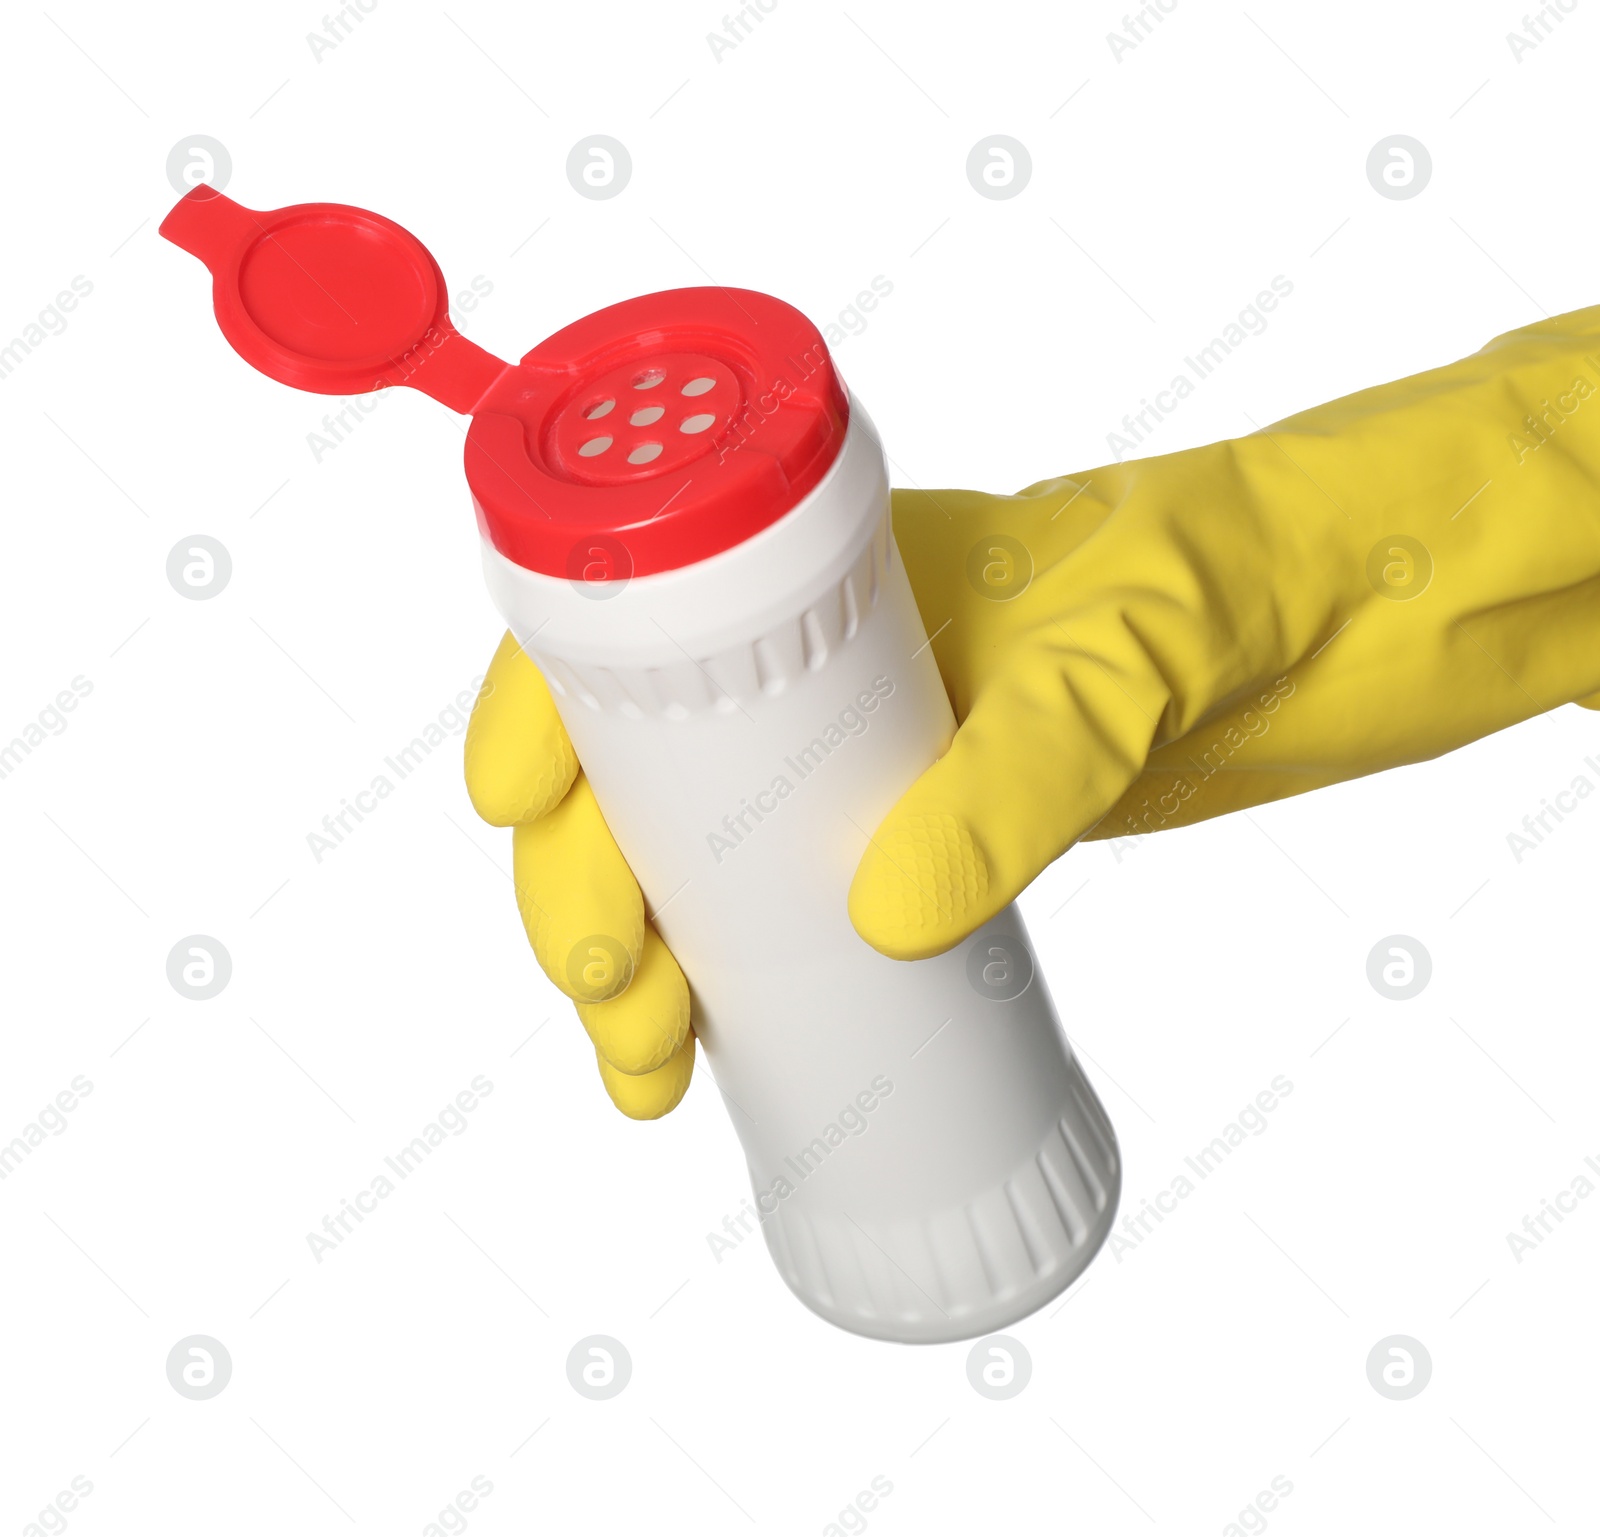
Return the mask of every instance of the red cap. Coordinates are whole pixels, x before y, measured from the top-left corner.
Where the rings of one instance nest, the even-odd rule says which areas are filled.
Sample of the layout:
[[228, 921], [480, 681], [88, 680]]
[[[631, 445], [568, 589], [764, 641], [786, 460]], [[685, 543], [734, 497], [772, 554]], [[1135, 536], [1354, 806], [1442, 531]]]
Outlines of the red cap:
[[777, 520], [819, 481], [843, 445], [849, 401], [819, 332], [799, 311], [763, 293], [710, 287], [654, 293], [598, 311], [548, 338], [513, 367], [458, 334], [449, 320], [445, 283], [429, 252], [404, 229], [379, 215], [342, 205], [316, 203], [256, 213], [201, 185], [175, 205], [160, 232], [204, 261], [214, 276], [214, 311], [227, 340], [244, 359], [276, 380], [320, 393], [353, 394], [404, 383], [473, 418], [464, 463], [482, 527], [495, 548], [525, 569], [583, 580], [611, 580], [681, 567], [736, 545]]

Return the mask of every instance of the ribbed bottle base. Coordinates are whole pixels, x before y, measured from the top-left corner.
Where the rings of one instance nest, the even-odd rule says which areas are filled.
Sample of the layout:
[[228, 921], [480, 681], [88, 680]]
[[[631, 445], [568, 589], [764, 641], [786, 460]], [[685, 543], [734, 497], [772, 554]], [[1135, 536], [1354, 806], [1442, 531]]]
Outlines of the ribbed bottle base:
[[1074, 1061], [1068, 1101], [1034, 1153], [999, 1182], [964, 1204], [888, 1224], [840, 1209], [809, 1210], [799, 1201], [785, 1201], [763, 1225], [770, 1251], [787, 1284], [808, 1307], [835, 1325], [866, 1336], [905, 1343], [936, 1343], [981, 1336], [1017, 1322], [1063, 1290], [1087, 1267], [1111, 1229], [1120, 1190], [1120, 1164], [1113, 1130], [1097, 1098]]

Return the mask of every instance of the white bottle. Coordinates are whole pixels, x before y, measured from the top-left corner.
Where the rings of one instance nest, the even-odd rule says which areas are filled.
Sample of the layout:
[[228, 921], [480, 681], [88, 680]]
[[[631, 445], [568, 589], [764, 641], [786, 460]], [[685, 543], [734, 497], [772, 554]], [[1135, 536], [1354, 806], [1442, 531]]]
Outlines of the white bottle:
[[885, 457], [865, 412], [846, 394], [818, 331], [789, 305], [753, 292], [708, 287], [648, 295], [584, 317], [509, 365], [455, 332], [439, 267], [409, 232], [370, 211], [325, 203], [252, 211], [201, 185], [176, 204], [161, 231], [212, 269], [215, 316], [232, 346], [256, 368], [297, 387], [339, 395], [404, 383], [473, 418], [464, 454], [494, 599], [551, 688], [599, 803], [691, 988], [694, 1026], [743, 1144], [768, 1246], [791, 1289], [823, 1318], [863, 1334], [899, 1341], [945, 1341], [992, 1332], [1024, 1316], [1073, 1281], [1103, 1242], [1116, 1208], [1120, 1167], [1111, 1126], [1068, 1048], [1014, 907], [946, 955], [911, 963], [888, 960], [859, 939], [846, 915], [850, 878], [877, 823], [950, 742], [955, 723], [891, 532]]
[[[841, 395], [831, 461], [800, 499], [746, 538], [692, 563], [628, 577], [641, 524], [612, 523], [578, 544], [563, 576], [529, 569], [498, 550], [489, 533], [497, 518], [478, 500], [490, 594], [550, 688], [603, 812], [692, 988], [693, 1024], [746, 1153], [762, 1230], [782, 1276], [806, 1305], [842, 1328], [898, 1342], [948, 1341], [992, 1332], [1023, 1317], [1068, 1285], [1096, 1254], [1116, 1211], [1120, 1167], [1111, 1124], [1067, 1046], [1014, 905], [949, 953], [919, 962], [890, 961], [858, 938], [847, 916], [847, 889], [869, 836], [905, 789], [950, 743], [954, 721], [892, 533], [884, 453], [865, 411]], [[553, 475], [628, 475], [628, 457], [656, 449], [673, 467], [646, 481], [652, 506], [700, 463], [672, 433], [723, 396], [714, 342], [689, 350], [638, 308], [695, 293], [702, 309], [727, 290], [698, 290], [637, 300], [590, 317], [529, 356], [581, 357], [607, 329], [645, 337], [622, 358], [577, 365], [554, 421], [529, 427], [530, 450]], [[697, 482], [715, 521], [717, 479], [726, 454], [760, 453], [764, 416], [741, 438], [736, 405], [724, 408]], [[766, 390], [776, 414], [814, 410], [828, 389]], [[768, 323], [775, 300], [738, 292], [733, 305]], [[510, 438], [484, 450], [503, 470]], [[467, 449], [475, 493], [488, 471]]]

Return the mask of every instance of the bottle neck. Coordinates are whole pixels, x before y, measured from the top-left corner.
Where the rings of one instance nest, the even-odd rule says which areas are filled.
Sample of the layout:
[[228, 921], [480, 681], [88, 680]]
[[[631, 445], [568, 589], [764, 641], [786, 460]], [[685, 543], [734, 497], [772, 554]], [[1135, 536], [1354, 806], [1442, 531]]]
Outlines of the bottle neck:
[[889, 489], [884, 452], [870, 419], [852, 397], [844, 444], [823, 478], [793, 509], [737, 546], [687, 566], [615, 582], [584, 580], [583, 570], [605, 571], [605, 548], [597, 537], [593, 567], [576, 562], [572, 579], [552, 576], [516, 565], [484, 538], [485, 573], [492, 598], [525, 649], [576, 663], [629, 669], [674, 667], [747, 644], [795, 620], [853, 569], [864, 547], [887, 526]]

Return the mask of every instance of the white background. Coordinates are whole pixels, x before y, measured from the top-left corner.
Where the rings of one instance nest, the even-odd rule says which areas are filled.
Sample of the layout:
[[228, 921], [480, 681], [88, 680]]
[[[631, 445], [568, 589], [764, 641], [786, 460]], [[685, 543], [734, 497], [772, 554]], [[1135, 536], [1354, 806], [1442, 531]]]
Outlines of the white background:
[[[94, 292], [0, 383], [7, 522], [0, 576], [0, 740], [20, 732], [78, 675], [93, 691], [0, 785], [5, 953], [0, 1142], [82, 1074], [94, 1089], [0, 1186], [0, 1531], [19, 1532], [78, 1475], [94, 1489], [64, 1520], [81, 1533], [421, 1532], [476, 1475], [494, 1490], [465, 1520], [470, 1531], [822, 1532], [876, 1475], [893, 1484], [865, 1529], [1219, 1533], [1279, 1474], [1294, 1492], [1248, 1531], [1593, 1531], [1600, 1200], [1589, 1200], [1518, 1264], [1505, 1235], [1600, 1156], [1592, 966], [1600, 803], [1592, 800], [1518, 864], [1506, 837], [1600, 753], [1596, 718], [1571, 706], [1442, 760], [1128, 846], [1073, 850], [1024, 899], [1046, 974], [1122, 1138], [1131, 1211], [1280, 1073], [1295, 1086], [1258, 1135], [1131, 1253], [1103, 1254], [1076, 1291], [1014, 1329], [1034, 1362], [1025, 1391], [993, 1403], [968, 1386], [965, 1347], [893, 1348], [832, 1330], [791, 1299], [755, 1238], [717, 1263], [705, 1238], [746, 1194], [737, 1141], [705, 1073], [667, 1121], [632, 1125], [605, 1102], [585, 1037], [526, 949], [508, 885], [509, 836], [475, 823], [454, 736], [319, 865], [306, 836], [478, 677], [497, 639], [460, 466], [462, 421], [400, 389], [318, 463], [307, 441], [330, 404], [257, 377], [216, 333], [201, 267], [158, 237], [171, 148], [205, 133], [231, 152], [230, 196], [260, 208], [323, 198], [376, 208], [420, 235], [458, 292], [481, 275], [494, 289], [462, 327], [503, 356], [620, 297], [710, 279], [772, 291], [826, 323], [880, 274], [894, 289], [837, 359], [884, 434], [900, 483], [1007, 490], [1107, 460], [1107, 435], [1279, 273], [1294, 294], [1160, 429], [1152, 449], [1198, 444], [1474, 350], [1495, 333], [1599, 300], [1591, 161], [1598, 8], [1587, 0], [1518, 63], [1505, 38], [1523, 16], [1512, 3], [1177, 6], [1119, 62], [1107, 42], [1121, 6], [779, 5], [719, 61], [717, 5], [377, 7], [318, 60], [318, 7], [53, 4], [8, 21], [2, 341], [82, 274]], [[478, 1073], [494, 1088], [448, 1145], [319, 1265], [305, 1238]], [[609, 202], [578, 197], [563, 170], [573, 144], [601, 132], [629, 146], [633, 180]], [[567, 1351], [591, 1333], [624, 1341], [634, 1374], [621, 1396], [591, 1403], [567, 1385]], [[1366, 181], [1368, 150], [1398, 132], [1429, 147], [1433, 180], [1414, 200], [1386, 201]], [[981, 199], [965, 179], [968, 150], [995, 132], [1029, 147], [1033, 179], [1013, 200]], [[190, 1402], [167, 1384], [166, 1354], [191, 1333], [223, 1341], [234, 1373], [219, 1397]], [[180, 998], [165, 977], [171, 946], [197, 932], [226, 945], [234, 975], [211, 1002]], [[164, 575], [169, 549], [203, 532], [232, 553], [233, 579], [214, 600], [186, 601]], [[1367, 1352], [1391, 1333], [1421, 1340], [1434, 1362], [1426, 1390], [1394, 1403], [1368, 1385]], [[1432, 954], [1429, 988], [1397, 1004], [1367, 983], [1372, 945], [1398, 932]]]

